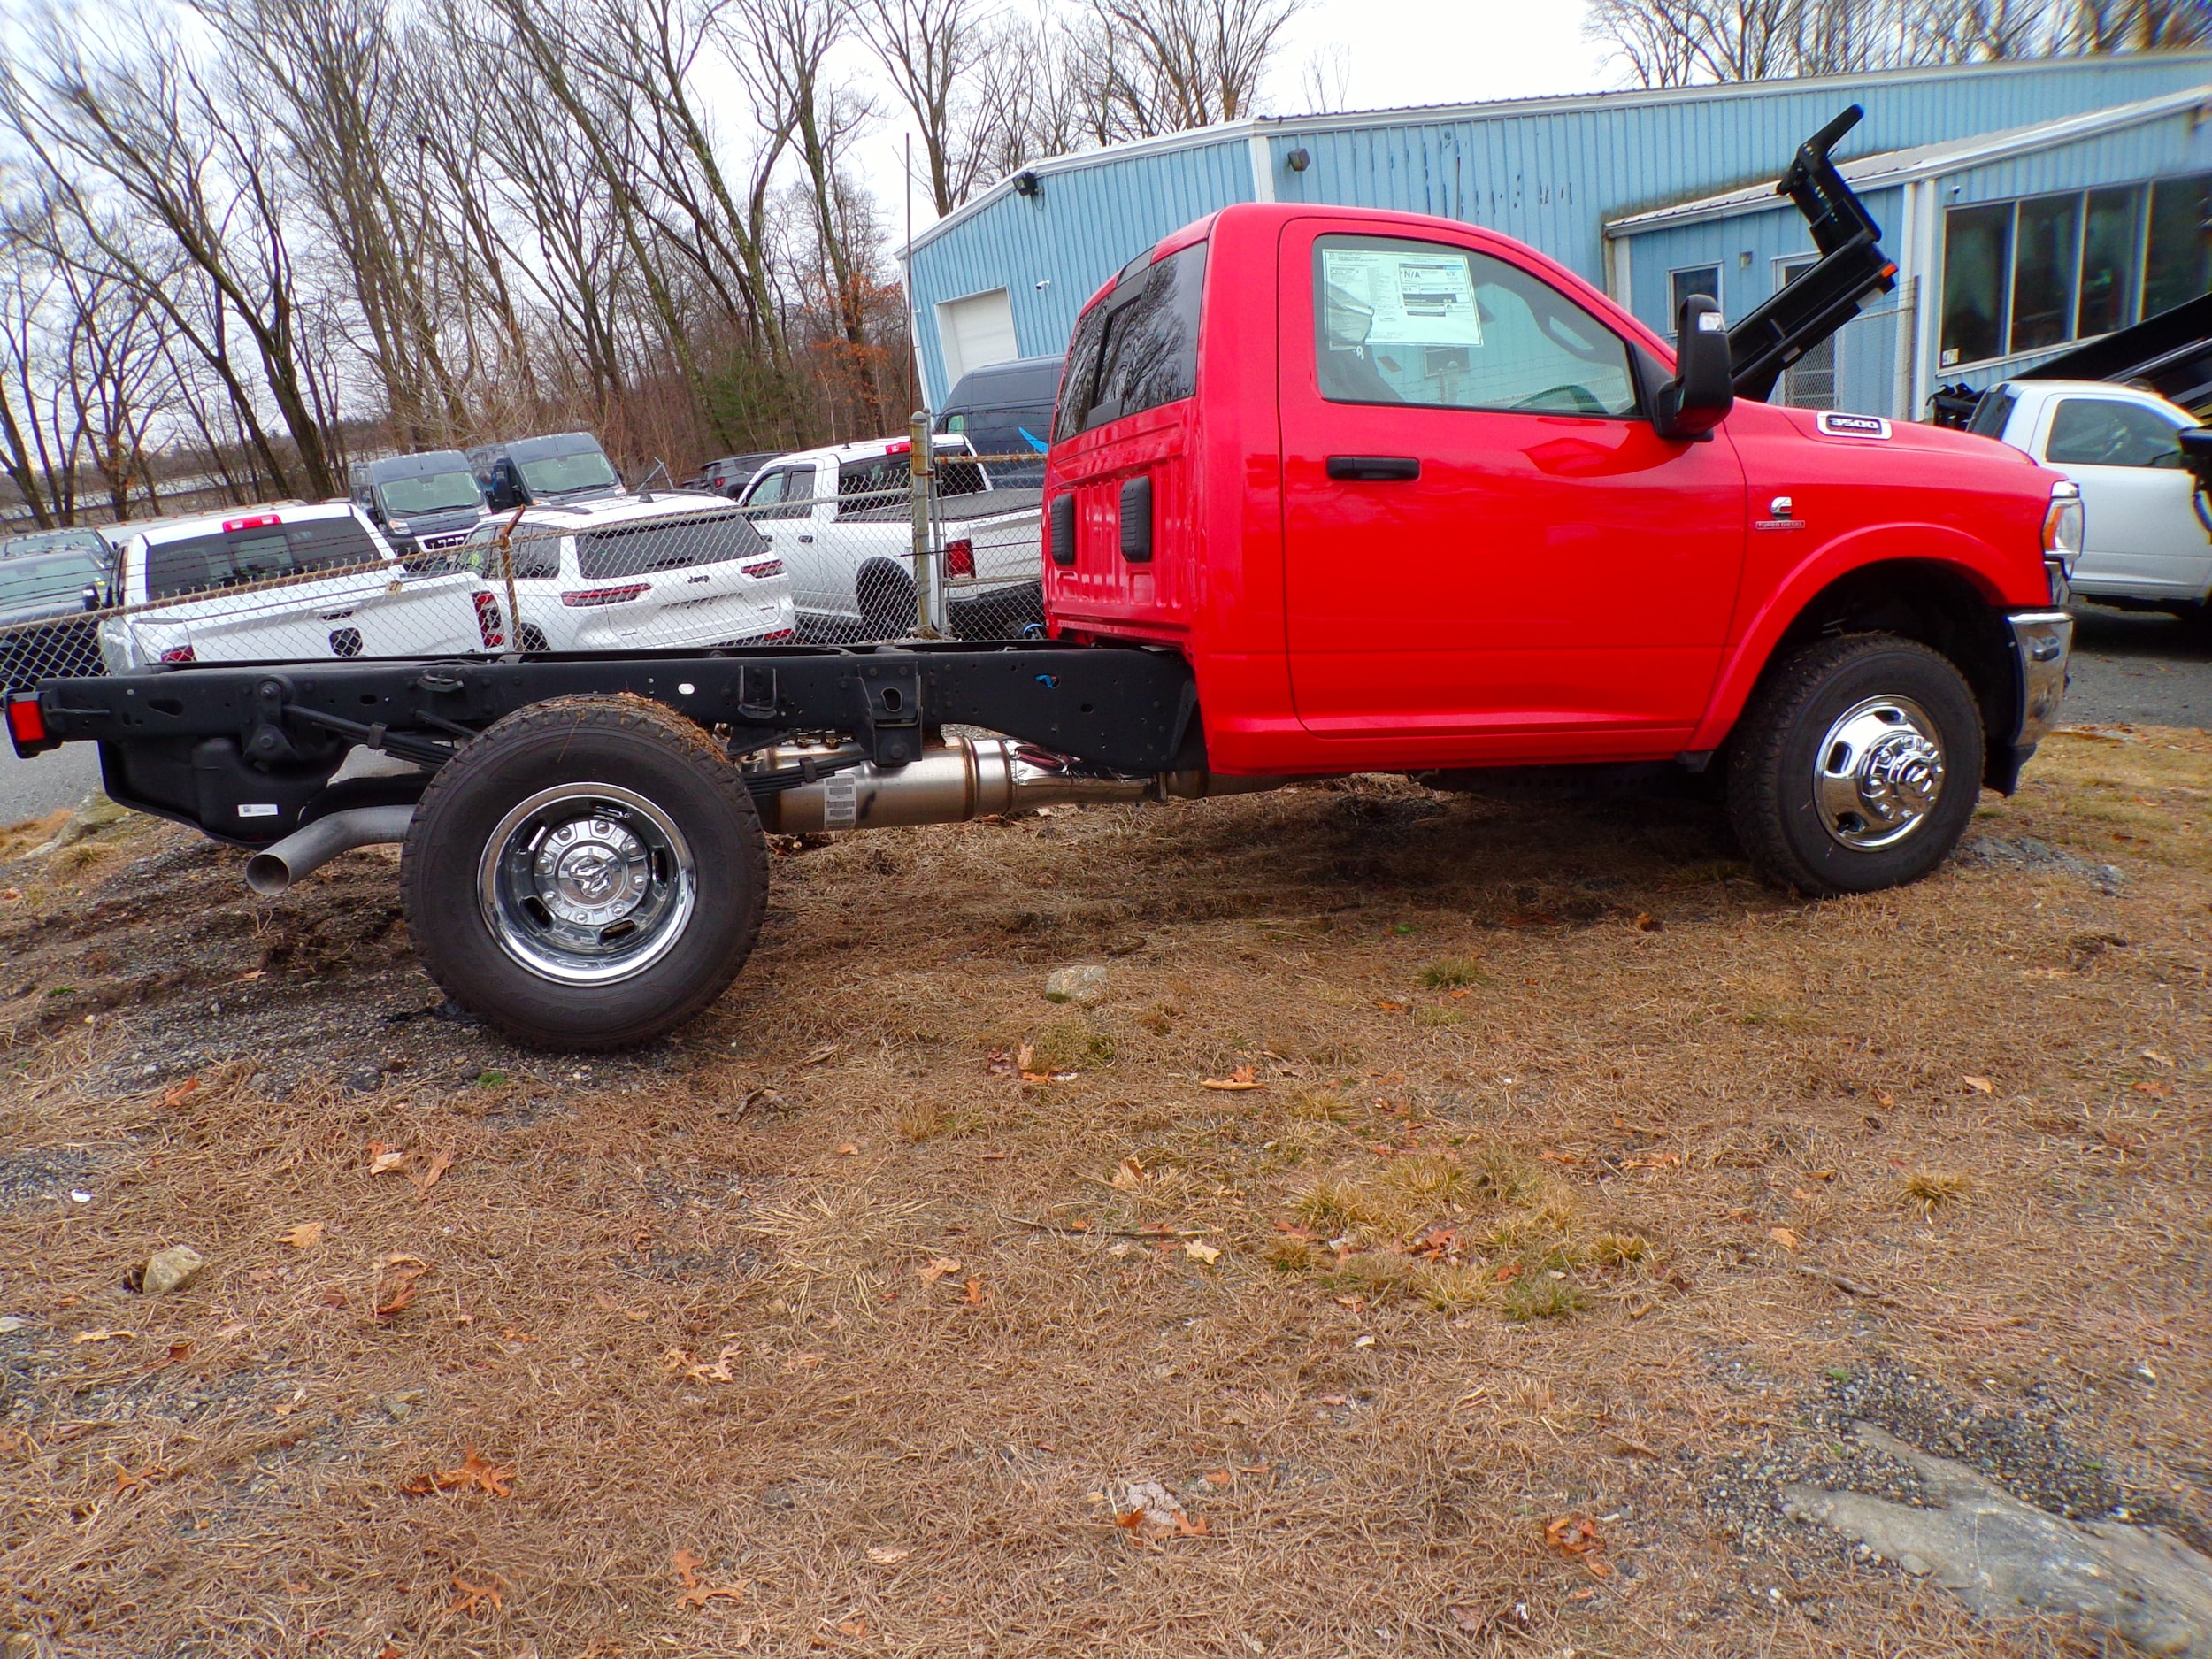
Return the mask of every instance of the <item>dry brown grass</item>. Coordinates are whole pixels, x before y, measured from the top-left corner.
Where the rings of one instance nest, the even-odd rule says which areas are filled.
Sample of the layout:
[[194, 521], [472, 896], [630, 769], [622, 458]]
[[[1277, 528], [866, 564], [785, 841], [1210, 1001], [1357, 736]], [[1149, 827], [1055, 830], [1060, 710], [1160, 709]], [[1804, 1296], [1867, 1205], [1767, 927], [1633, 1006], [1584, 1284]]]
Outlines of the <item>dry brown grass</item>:
[[[94, 1202], [31, 1197], [1, 1214], [0, 1406], [0, 1621], [74, 1655], [931, 1654], [1997, 1654], [2088, 1651], [2055, 1622], [1977, 1624], [1939, 1591], [1843, 1562], [1808, 1536], [1774, 1557], [1735, 1547], [1709, 1517], [1714, 1463], [1788, 1440], [1828, 1374], [1886, 1357], [1998, 1411], [2040, 1389], [2124, 1479], [2208, 1521], [2205, 966], [2212, 741], [2149, 732], [2132, 742], [2062, 738], [1977, 827], [2026, 860], [1964, 864], [1909, 891], [1815, 907], [1758, 886], [1686, 808], [1479, 805], [1388, 784], [858, 838], [779, 859], [764, 948], [730, 996], [675, 1045], [585, 1070], [430, 1021], [385, 1028], [379, 1010], [426, 995], [389, 914], [390, 865], [359, 855], [273, 908], [241, 897], [230, 854], [165, 862], [176, 834], [139, 824], [95, 838], [83, 867], [9, 865], [0, 1159], [70, 1153]], [[295, 998], [311, 1049], [119, 1087], [210, 998]], [[1204, 1532], [1145, 1542], [1111, 1512], [1128, 1483], [1165, 1484]], [[150, 1248], [178, 1240], [209, 1256], [200, 1285], [153, 1302], [120, 1284]], [[1547, 1518], [1597, 1516], [1616, 1573], [1601, 1579], [1544, 1547]], [[1081, 1016], [1041, 1000], [1047, 970], [1110, 960], [1109, 1000]], [[508, 1485], [411, 1494], [475, 1448]], [[410, 1306], [375, 1315], [394, 1256], [427, 1263]], [[409, 1069], [349, 1089], [349, 1068], [404, 1040]], [[166, 944], [150, 918], [184, 910], [194, 941]], [[1061, 1083], [1010, 1075], [1023, 1042]], [[406, 1169], [373, 1176], [371, 1142], [407, 1154]], [[1893, 1298], [1855, 1301], [1807, 1264]], [[1263, 1089], [1205, 1089], [1248, 1064]]]

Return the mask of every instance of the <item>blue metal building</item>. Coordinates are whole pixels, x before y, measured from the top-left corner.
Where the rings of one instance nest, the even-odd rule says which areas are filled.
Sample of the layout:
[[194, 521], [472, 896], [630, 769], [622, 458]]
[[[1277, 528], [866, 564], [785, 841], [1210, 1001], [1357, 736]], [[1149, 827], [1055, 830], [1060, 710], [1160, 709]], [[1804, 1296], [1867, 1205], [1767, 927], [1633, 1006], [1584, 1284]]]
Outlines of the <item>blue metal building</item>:
[[1771, 185], [1797, 144], [1851, 102], [1864, 105], [1867, 119], [1846, 142], [1847, 165], [1901, 267], [1901, 287], [1791, 375], [1781, 394], [1796, 401], [1909, 417], [1947, 380], [1978, 383], [2141, 313], [2147, 302], [2206, 290], [2205, 186], [2212, 180], [2212, 53], [2026, 62], [1325, 116], [1264, 118], [1044, 161], [996, 186], [912, 239], [908, 273], [925, 383], [934, 404], [966, 368], [1063, 349], [1083, 302], [1110, 273], [1169, 231], [1226, 204], [1256, 200], [1375, 205], [1456, 218], [1514, 234], [1577, 270], [1664, 332], [1684, 284], [1710, 280], [1730, 316], [1747, 312], [1812, 252], [1801, 219]]

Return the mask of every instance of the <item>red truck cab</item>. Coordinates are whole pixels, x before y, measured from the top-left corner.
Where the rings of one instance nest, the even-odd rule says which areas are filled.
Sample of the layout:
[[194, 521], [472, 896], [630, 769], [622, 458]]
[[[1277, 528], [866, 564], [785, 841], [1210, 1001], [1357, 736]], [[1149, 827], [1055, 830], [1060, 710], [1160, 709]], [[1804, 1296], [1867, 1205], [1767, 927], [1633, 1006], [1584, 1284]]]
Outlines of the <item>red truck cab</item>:
[[1047, 472], [1046, 612], [1058, 637], [1171, 647], [1188, 658], [1197, 682], [1206, 763], [1216, 772], [1294, 775], [1678, 759], [1696, 771], [1724, 756], [1737, 826], [1763, 865], [1811, 890], [1857, 890], [1910, 879], [1949, 851], [1983, 780], [2007, 790], [2056, 708], [2070, 635], [2054, 572], [2079, 522], [2062, 480], [2003, 446], [1934, 427], [1723, 398], [1701, 431], [1671, 419], [1675, 348], [1575, 274], [1509, 238], [1451, 220], [1379, 211], [1259, 204], [1225, 208], [1133, 259], [1085, 309], [1067, 356]]

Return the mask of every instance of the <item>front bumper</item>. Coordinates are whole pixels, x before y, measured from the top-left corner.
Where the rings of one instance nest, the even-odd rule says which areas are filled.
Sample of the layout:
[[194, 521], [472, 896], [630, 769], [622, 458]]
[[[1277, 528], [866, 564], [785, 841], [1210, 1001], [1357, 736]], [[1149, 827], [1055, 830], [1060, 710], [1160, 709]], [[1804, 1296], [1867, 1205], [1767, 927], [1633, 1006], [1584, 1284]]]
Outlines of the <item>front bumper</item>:
[[2013, 743], [2026, 755], [2054, 726], [2066, 689], [2074, 620], [2065, 611], [2047, 610], [2013, 613], [2006, 618], [2012, 643], [2016, 681], [2018, 719]]

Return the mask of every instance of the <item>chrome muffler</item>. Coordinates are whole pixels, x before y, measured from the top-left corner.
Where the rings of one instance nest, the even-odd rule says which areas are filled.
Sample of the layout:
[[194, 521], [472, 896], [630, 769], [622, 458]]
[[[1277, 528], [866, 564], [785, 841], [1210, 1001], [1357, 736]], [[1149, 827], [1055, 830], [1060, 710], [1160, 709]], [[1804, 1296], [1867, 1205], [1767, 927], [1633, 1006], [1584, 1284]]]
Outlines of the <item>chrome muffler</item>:
[[[765, 827], [784, 833], [956, 822], [1040, 806], [1205, 797], [1273, 789], [1291, 780], [1286, 778], [1227, 776], [1196, 770], [1145, 774], [1117, 772], [1011, 739], [964, 737], [926, 746], [920, 759], [902, 767], [880, 768], [864, 761], [758, 800]], [[820, 746], [785, 746], [762, 751], [751, 762], [764, 772], [828, 761], [837, 751]]]

